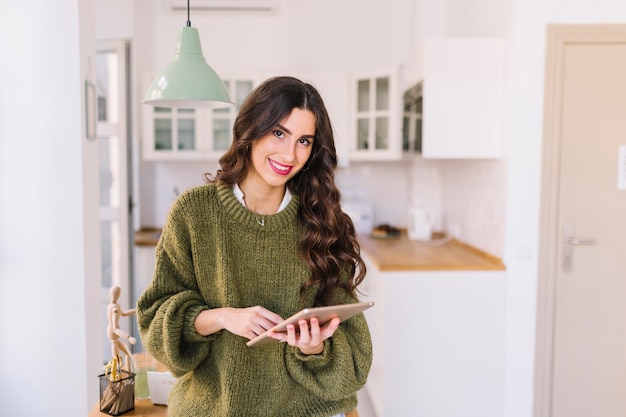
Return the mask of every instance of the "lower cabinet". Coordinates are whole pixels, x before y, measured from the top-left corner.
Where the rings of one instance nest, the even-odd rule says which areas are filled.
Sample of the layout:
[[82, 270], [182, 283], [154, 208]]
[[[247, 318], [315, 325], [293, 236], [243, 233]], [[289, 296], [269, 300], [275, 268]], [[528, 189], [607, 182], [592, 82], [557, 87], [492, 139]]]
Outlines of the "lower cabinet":
[[374, 352], [373, 363], [366, 388], [377, 417], [389, 417], [403, 415], [431, 417], [501, 417], [503, 410], [505, 298], [506, 271], [380, 271], [364, 253], [369, 272], [361, 288], [363, 301], [375, 301], [375, 306], [365, 312], [372, 335]]

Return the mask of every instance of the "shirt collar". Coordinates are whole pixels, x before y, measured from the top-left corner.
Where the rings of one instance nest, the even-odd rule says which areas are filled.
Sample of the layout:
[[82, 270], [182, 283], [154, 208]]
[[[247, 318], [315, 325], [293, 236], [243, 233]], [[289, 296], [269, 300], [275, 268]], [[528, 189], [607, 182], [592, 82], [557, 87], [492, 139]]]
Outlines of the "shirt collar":
[[[278, 212], [282, 211], [288, 205], [292, 198], [292, 196], [288, 188], [285, 186], [285, 193], [282, 201], [277, 211]], [[238, 201], [245, 207], [246, 207], [244, 199], [244, 195], [238, 184], [234, 184], [233, 189], [234, 194]]]

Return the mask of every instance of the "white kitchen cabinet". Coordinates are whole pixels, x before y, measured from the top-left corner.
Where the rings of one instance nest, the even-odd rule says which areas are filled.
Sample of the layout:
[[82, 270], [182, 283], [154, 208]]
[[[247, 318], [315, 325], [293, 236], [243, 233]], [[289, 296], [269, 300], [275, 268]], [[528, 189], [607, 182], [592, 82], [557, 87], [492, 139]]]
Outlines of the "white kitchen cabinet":
[[180, 109], [142, 105], [143, 119], [143, 159], [163, 161], [168, 160], [176, 161], [185, 160], [217, 160], [228, 148], [232, 140], [232, 129], [235, 118], [244, 99], [257, 83], [257, 77], [231, 77], [222, 78], [235, 105], [221, 109]]
[[400, 159], [402, 155], [401, 144], [401, 99], [398, 84], [398, 78], [397, 71], [389, 70], [376, 73], [360, 74], [353, 75], [351, 81], [351, 89], [352, 103], [350, 160], [393, 160]]
[[449, 417], [501, 417], [503, 405], [505, 297], [505, 271], [380, 271], [364, 253], [368, 273], [363, 285], [362, 301], [375, 301], [375, 306], [365, 312], [372, 335], [374, 353], [372, 366], [366, 388], [377, 417], [387, 417], [403, 415]]
[[502, 153], [502, 126], [504, 79], [504, 41], [499, 38], [428, 38], [424, 40], [423, 57], [423, 112], [422, 157], [427, 158], [499, 158]]

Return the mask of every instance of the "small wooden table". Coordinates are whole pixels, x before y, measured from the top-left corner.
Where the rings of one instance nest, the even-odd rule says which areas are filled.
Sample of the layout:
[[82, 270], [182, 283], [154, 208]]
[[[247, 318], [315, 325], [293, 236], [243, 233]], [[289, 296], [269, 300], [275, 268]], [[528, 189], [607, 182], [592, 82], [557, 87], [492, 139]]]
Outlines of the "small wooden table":
[[[149, 400], [139, 400], [135, 399], [135, 410], [124, 413], [122, 416], [132, 416], [155, 417], [167, 417], [167, 406], [161, 405], [155, 405]], [[99, 411], [99, 402], [91, 411], [87, 417], [105, 417], [109, 415]], [[358, 412], [355, 410], [346, 414], [346, 417], [358, 417]]]
[[[167, 405], [155, 405], [149, 400], [135, 400], [135, 409], [121, 415], [123, 416], [132, 416], [155, 417], [167, 417]], [[91, 411], [87, 417], [106, 417], [108, 414], [100, 412], [100, 402]], [[346, 414], [346, 417], [358, 417], [359, 415], [356, 410]]]
[[[167, 406], [163, 405], [154, 405], [149, 399], [143, 400], [135, 399], [135, 409], [125, 413], [121, 416], [132, 416], [155, 417], [167, 417]], [[98, 402], [94, 407], [89, 414], [88, 417], [105, 417], [110, 415], [100, 412], [99, 409], [100, 404]]]

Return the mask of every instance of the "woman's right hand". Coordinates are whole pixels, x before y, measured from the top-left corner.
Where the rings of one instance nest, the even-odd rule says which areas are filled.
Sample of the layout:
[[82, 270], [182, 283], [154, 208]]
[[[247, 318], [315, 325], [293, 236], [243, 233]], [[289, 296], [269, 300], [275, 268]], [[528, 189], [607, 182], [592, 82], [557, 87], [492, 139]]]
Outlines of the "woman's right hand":
[[282, 317], [260, 306], [255, 306], [246, 308], [233, 308], [229, 307], [212, 309], [202, 311], [197, 317], [194, 323], [197, 332], [204, 336], [215, 333], [223, 329], [240, 336], [251, 339], [271, 328], [283, 321]]

